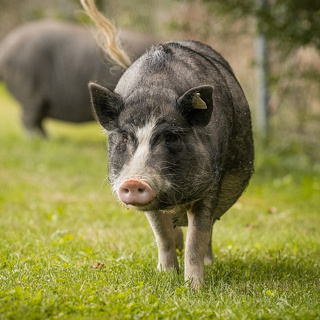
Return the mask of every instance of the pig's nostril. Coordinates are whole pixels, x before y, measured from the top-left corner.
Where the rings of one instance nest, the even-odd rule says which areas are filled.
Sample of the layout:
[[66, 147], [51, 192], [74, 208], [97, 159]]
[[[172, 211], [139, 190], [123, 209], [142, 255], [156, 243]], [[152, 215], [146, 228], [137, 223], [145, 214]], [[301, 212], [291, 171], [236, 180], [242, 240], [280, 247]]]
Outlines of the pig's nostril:
[[141, 193], [142, 193], [146, 190], [142, 188], [138, 188], [138, 192]]

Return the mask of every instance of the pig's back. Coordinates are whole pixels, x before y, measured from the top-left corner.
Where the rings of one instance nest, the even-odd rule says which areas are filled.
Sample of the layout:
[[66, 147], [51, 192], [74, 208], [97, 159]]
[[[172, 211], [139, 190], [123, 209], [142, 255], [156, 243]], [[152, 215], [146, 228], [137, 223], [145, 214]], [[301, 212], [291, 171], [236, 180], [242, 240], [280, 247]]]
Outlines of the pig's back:
[[184, 40], [180, 41], [176, 41], [176, 43], [178, 43], [185, 48], [197, 54], [202, 56], [202, 58], [210, 61], [210, 62], [218, 67], [219, 65], [222, 69], [226, 69], [230, 74], [234, 76], [233, 70], [232, 69], [227, 61], [215, 50], [209, 46], [203, 43], [197, 41], [189, 40]]

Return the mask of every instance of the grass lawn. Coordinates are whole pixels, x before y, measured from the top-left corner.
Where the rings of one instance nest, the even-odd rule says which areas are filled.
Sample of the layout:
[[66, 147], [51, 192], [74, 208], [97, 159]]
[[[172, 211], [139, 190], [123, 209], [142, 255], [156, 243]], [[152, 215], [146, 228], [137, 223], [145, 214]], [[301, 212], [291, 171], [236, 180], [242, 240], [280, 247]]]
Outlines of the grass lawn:
[[[257, 150], [256, 172], [246, 192], [234, 207], [215, 225], [213, 238], [214, 264], [204, 270], [207, 287], [196, 293], [184, 284], [183, 273], [161, 273], [156, 270], [157, 252], [154, 236], [143, 213], [128, 210], [117, 203], [105, 178], [107, 165], [105, 138], [97, 124], [73, 125], [47, 121], [46, 126], [51, 137], [47, 140], [25, 138], [19, 119], [21, 109], [0, 85], [0, 319], [320, 319], [320, 166], [313, 163], [296, 147], [279, 148], [273, 145], [262, 152]], [[184, 257], [180, 254], [179, 259], [182, 266]]]

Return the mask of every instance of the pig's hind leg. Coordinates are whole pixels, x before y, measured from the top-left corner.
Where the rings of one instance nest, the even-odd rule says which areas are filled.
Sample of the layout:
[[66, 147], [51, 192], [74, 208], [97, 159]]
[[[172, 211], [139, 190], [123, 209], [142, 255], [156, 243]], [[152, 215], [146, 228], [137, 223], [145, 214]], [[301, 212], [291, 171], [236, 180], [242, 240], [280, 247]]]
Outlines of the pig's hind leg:
[[37, 99], [31, 99], [30, 101], [26, 102], [25, 101], [23, 105], [22, 116], [22, 120], [24, 127], [27, 132], [29, 136], [33, 137], [34, 136], [39, 136], [46, 137], [46, 133], [43, 127], [42, 121], [44, 119], [47, 107], [47, 103], [46, 103], [41, 100], [38, 101]]
[[183, 228], [175, 226], [177, 227], [174, 227], [174, 232], [175, 248], [179, 251], [181, 252], [183, 250], [184, 244], [184, 238], [182, 229]]
[[158, 270], [169, 270], [175, 268], [178, 272], [179, 268], [177, 257], [176, 250], [175, 234], [173, 226], [172, 219], [170, 215], [159, 211], [153, 212], [146, 212], [146, 215], [152, 228], [155, 235], [158, 248]]
[[214, 259], [213, 253], [212, 250], [212, 228], [211, 231], [211, 235], [209, 241], [209, 242], [206, 253], [205, 252], [204, 264], [208, 266], [212, 264]]

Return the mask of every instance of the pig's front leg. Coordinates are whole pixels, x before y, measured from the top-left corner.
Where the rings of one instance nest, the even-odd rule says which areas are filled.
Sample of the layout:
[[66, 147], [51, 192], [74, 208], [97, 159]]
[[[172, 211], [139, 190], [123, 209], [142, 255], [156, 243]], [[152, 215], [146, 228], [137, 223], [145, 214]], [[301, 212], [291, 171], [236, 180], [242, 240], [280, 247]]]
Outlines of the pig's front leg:
[[188, 219], [188, 227], [186, 240], [185, 263], [185, 281], [191, 281], [191, 287], [197, 289], [205, 285], [204, 278], [204, 266], [205, 258], [208, 254], [208, 250], [210, 243], [212, 232], [212, 218], [209, 212], [198, 211], [193, 208], [187, 211]]
[[152, 228], [155, 235], [158, 248], [158, 270], [168, 270], [174, 268], [179, 271], [179, 267], [177, 258], [175, 241], [174, 234], [173, 224], [171, 216], [162, 212], [156, 211], [154, 212], [146, 212], [146, 215]]

